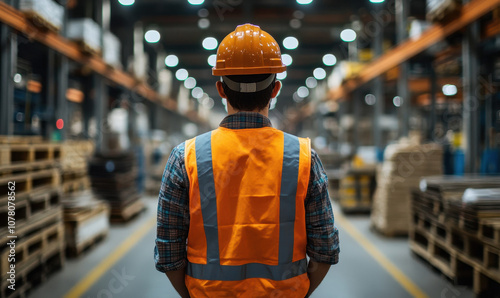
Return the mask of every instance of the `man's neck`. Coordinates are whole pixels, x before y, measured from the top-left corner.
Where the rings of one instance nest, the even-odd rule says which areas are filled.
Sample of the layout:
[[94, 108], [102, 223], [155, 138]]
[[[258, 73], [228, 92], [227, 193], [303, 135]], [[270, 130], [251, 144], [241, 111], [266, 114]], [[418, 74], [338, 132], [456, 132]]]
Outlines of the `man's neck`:
[[260, 110], [246, 111], [237, 110], [233, 108], [229, 105], [228, 106], [228, 115], [232, 115], [237, 113], [240, 112], [251, 112], [258, 113], [268, 118], [269, 113], [269, 109], [265, 108], [267, 109]]

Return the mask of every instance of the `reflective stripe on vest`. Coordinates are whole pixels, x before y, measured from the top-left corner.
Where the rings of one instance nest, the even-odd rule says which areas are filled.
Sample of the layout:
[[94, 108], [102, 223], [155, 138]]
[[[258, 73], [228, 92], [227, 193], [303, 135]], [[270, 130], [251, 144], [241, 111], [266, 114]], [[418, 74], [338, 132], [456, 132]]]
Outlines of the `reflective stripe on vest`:
[[200, 201], [207, 246], [207, 264], [200, 264], [188, 263], [187, 274], [193, 278], [205, 280], [235, 281], [251, 278], [264, 278], [278, 281], [288, 279], [306, 273], [307, 269], [307, 261], [304, 259], [293, 262], [294, 234], [295, 213], [297, 185], [299, 170], [300, 143], [297, 137], [285, 133], [280, 197], [279, 232], [279, 246], [278, 265], [270, 265], [255, 263], [240, 265], [221, 265], [219, 254], [219, 241], [217, 215], [217, 203], [212, 162], [211, 132], [196, 137], [195, 141], [197, 172], [200, 191]]

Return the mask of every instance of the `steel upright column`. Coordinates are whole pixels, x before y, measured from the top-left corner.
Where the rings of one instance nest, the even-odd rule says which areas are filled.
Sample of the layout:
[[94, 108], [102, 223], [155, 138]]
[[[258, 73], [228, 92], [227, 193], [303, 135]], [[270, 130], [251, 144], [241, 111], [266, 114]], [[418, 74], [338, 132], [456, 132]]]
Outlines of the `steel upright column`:
[[[1, 48], [0, 59], [0, 134], [8, 135], [13, 134], [13, 101], [14, 95], [13, 74], [15, 69], [17, 41], [17, 37], [6, 24], [0, 24], [0, 44]], [[4, 0], [7, 4], [12, 5], [13, 0]]]
[[431, 76], [430, 74], [431, 96], [431, 102], [429, 122], [428, 133], [428, 139], [433, 141], [436, 136], [435, 135], [435, 131], [434, 131], [436, 124], [436, 102], [438, 89], [437, 82], [437, 76], [432, 63], [431, 62], [430, 68]]
[[[400, 130], [400, 136], [407, 136], [409, 129], [409, 121], [411, 104], [411, 100], [408, 83], [409, 77], [409, 65], [407, 61], [400, 64], [400, 74], [397, 85], [397, 93], [402, 99], [400, 110], [400, 121], [401, 125]], [[399, 44], [405, 41], [407, 37], [407, 21], [409, 13], [409, 0], [396, 0], [396, 20], [397, 42]]]
[[[479, 157], [479, 109], [480, 107], [478, 87], [479, 68], [477, 48], [480, 34], [479, 28], [479, 24], [476, 22], [468, 26], [465, 31], [462, 48], [464, 93], [463, 104], [463, 129], [464, 143], [463, 145], [465, 157], [465, 173], [476, 173], [478, 168], [477, 166]], [[464, 0], [464, 4], [470, 1]]]
[[[108, 99], [107, 96], [107, 89], [105, 84], [104, 79], [100, 74], [94, 73], [92, 76], [92, 84], [94, 91], [94, 115], [96, 122], [96, 136], [95, 134], [96, 151], [99, 152], [103, 149], [103, 133], [105, 125], [105, 119], [107, 114], [106, 109]], [[105, 27], [110, 24], [105, 22], [103, 11], [105, 5], [105, 0], [93, 0], [94, 7], [93, 11], [94, 15], [94, 19], [100, 26], [103, 33]], [[103, 42], [103, 34], [101, 34], [101, 41], [100, 43], [102, 48]]]
[[[66, 132], [69, 125], [68, 108], [68, 102], [66, 96], [66, 92], [68, 88], [69, 64], [68, 58], [66, 56], [58, 54], [55, 65], [56, 65], [55, 74], [57, 82], [56, 99], [55, 118], [56, 120], [61, 119], [63, 120], [64, 126], [59, 130], [62, 141], [66, 138]], [[67, 17], [67, 10], [65, 9], [63, 24], [60, 33], [62, 36], [66, 36], [68, 15]], [[64, 0], [60, 4], [66, 7], [67, 2]]]
[[[382, 150], [384, 145], [382, 139], [382, 131], [380, 123], [380, 119], [384, 113], [385, 105], [385, 100], [384, 93], [385, 95], [384, 81], [383, 76], [379, 76], [373, 80], [373, 92], [375, 96], [376, 100], [374, 107], [374, 115], [373, 113], [374, 120], [373, 122], [374, 144], [378, 150]], [[376, 57], [380, 57], [383, 53], [383, 37], [384, 33], [383, 28], [383, 24], [379, 23], [378, 26], [379, 29], [376, 33], [374, 40], [374, 44], [373, 49]], [[379, 13], [381, 9], [381, 5], [377, 4], [376, 8]]]

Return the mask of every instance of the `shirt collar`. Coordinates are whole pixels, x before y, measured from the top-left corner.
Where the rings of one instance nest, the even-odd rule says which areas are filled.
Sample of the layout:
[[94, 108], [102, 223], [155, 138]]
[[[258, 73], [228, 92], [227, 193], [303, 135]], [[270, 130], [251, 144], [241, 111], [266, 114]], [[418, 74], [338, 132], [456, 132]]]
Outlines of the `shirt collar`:
[[255, 128], [272, 127], [271, 121], [266, 117], [258, 113], [254, 112], [239, 112], [234, 114], [226, 116], [222, 121], [219, 126], [230, 129], [248, 129]]

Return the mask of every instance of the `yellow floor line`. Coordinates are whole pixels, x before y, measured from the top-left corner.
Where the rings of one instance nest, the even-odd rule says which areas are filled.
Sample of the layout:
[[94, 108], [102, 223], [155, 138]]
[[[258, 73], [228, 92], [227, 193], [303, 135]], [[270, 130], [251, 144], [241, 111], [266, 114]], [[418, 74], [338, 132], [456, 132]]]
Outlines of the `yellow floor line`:
[[74, 298], [79, 297], [85, 293], [90, 287], [133, 247], [139, 242], [142, 238], [156, 223], [156, 216], [152, 216], [129, 237], [124, 241], [97, 266], [87, 274], [87, 276], [71, 289], [64, 297], [67, 298]]
[[384, 255], [380, 252], [373, 243], [372, 243], [353, 226], [343, 215], [339, 213], [335, 213], [335, 219], [338, 224], [342, 226], [342, 230], [346, 231], [353, 238], [386, 270], [402, 287], [414, 297], [421, 298], [427, 298], [428, 296], [420, 289], [399, 269]]

